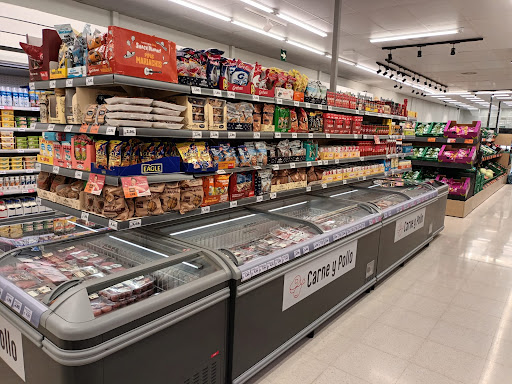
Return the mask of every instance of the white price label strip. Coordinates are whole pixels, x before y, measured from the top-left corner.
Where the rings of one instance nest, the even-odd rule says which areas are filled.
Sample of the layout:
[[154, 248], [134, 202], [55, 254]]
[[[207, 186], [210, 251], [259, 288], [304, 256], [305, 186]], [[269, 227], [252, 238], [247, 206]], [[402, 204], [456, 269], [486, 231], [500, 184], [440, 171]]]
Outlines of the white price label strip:
[[66, 79], [66, 87], [73, 87], [73, 79]]
[[94, 77], [87, 77], [86, 80], [86, 86], [90, 86], [94, 85]]
[[41, 205], [41, 198], [39, 197], [36, 198], [36, 203], [37, 205]]
[[36, 163], [35, 165], [35, 169], [36, 171], [40, 171], [41, 169], [41, 165], [40, 163]]
[[202, 137], [202, 132], [200, 131], [193, 131], [192, 134], [192, 138], [197, 139], [203, 138]]
[[326, 138], [331, 138], [331, 134], [327, 133], [326, 136]]
[[32, 90], [34, 90], [35, 86], [35, 83], [34, 82], [30, 82], [29, 84], [29, 88]]
[[210, 138], [214, 139], [218, 139], [219, 137], [219, 132], [213, 131], [211, 131], [210, 134]]
[[53, 172], [51, 173], [57, 174], [59, 173], [59, 169], [61, 169], [57, 166], [53, 166]]
[[314, 134], [312, 133], [308, 133], [308, 138], [313, 138], [314, 136]]
[[335, 164], [339, 164], [340, 163], [340, 159], [335, 159]]
[[71, 132], [73, 127], [73, 125], [66, 125], [64, 129], [64, 132]]
[[82, 171], [75, 171], [75, 179], [80, 179], [78, 180], [82, 179], [83, 174]]
[[311, 103], [307, 102], [305, 104], [305, 108], [311, 108]]
[[283, 99], [281, 98], [276, 98], [275, 101], [276, 99], [276, 104], [281, 105], [283, 103]]
[[311, 192], [312, 189], [311, 186], [307, 186], [306, 188], [306, 192]]
[[235, 98], [235, 92], [231, 91], [227, 91], [227, 97], [230, 98]]
[[270, 199], [276, 199], [277, 197], [277, 193], [273, 192], [274, 193], [270, 193]]
[[215, 173], [220, 174], [226, 174], [226, 171], [224, 169], [220, 169]]
[[133, 219], [135, 220], [130, 220], [129, 223], [129, 227], [130, 229], [134, 228], [141, 227], [141, 219]]
[[116, 131], [116, 127], [110, 126], [109, 125], [106, 129], [106, 135], [115, 135]]
[[209, 206], [204, 206], [206, 207], [201, 207], [201, 214], [203, 214], [210, 213], [211, 207]]
[[296, 164], [294, 163], [290, 163], [290, 169], [295, 169], [296, 168]]
[[275, 138], [281, 138], [282, 137], [281, 132], [275, 132], [274, 134]]
[[279, 170], [279, 165], [278, 164], [274, 164], [273, 166], [272, 164], [272, 170], [276, 171]]
[[238, 206], [238, 201], [231, 201], [230, 204], [230, 208], [234, 208]]
[[310, 161], [307, 162], [307, 167], [311, 167], [312, 166], [312, 162]]
[[328, 111], [332, 111], [333, 109], [333, 107], [332, 106], [328, 106]]
[[123, 135], [126, 136], [136, 136], [136, 132], [137, 132], [136, 128], [132, 127], [126, 127], [124, 128], [123, 129]]
[[292, 133], [292, 138], [297, 138], [298, 137], [297, 133]]
[[228, 132], [228, 138], [231, 139], [235, 139], [237, 136], [236, 132]]
[[260, 96], [258, 95], [252, 95], [252, 100], [258, 102], [260, 101]]
[[51, 80], [49, 83], [49, 88], [51, 88], [52, 89], [56, 87], [56, 80]]
[[116, 230], [118, 229], [118, 222], [114, 220], [109, 220], [109, 228]]
[[261, 135], [260, 132], [254, 132], [253, 134], [253, 138], [256, 139], [260, 139]]
[[31, 123], [30, 125], [30, 129], [36, 129], [37, 125], [37, 123]]
[[222, 97], [222, 91], [217, 89], [214, 89], [213, 91], [213, 95], [216, 97]]
[[85, 221], [88, 221], [89, 219], [89, 213], [87, 212], [82, 212], [81, 215], [81, 219]]
[[327, 184], [325, 183], [323, 183], [322, 186], [323, 189], [327, 188]]
[[199, 94], [199, 96], [202, 92], [200, 87], [194, 86], [190, 88], [192, 89], [191, 90], [192, 94]]
[[261, 196], [257, 196], [256, 198], [256, 202], [262, 202], [263, 200], [263, 196], [259, 195]]
[[343, 180], [343, 185], [346, 185], [347, 184], [347, 180]]
[[53, 131], [55, 128], [55, 124], [48, 124], [47, 131]]

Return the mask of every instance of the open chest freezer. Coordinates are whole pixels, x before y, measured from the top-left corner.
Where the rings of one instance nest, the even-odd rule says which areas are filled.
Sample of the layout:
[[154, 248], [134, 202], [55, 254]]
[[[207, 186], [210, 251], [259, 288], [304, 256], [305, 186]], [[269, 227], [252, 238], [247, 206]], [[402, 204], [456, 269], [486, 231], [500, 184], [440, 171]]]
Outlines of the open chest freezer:
[[383, 219], [377, 266], [377, 279], [383, 278], [420, 250], [432, 240], [434, 235], [441, 231], [444, 225], [444, 210], [440, 210], [439, 206], [446, 203], [446, 195], [439, 195], [438, 189], [429, 183], [418, 183], [401, 180], [383, 178], [355, 184], [350, 187], [346, 187], [324, 193], [324, 196], [344, 201], [348, 199], [371, 204], [378, 208], [382, 213]]
[[0, 258], [0, 329], [9, 344], [0, 350], [0, 375], [2, 384], [79, 384], [167, 382], [180, 384], [205, 383], [223, 383], [225, 379], [226, 346], [231, 273], [227, 266], [213, 253], [186, 247], [171, 240], [139, 229], [121, 232], [98, 233], [70, 240], [17, 249]]
[[311, 196], [301, 196], [283, 201], [270, 201], [252, 209], [241, 208], [235, 211], [172, 226], [162, 226], [160, 232], [186, 243], [214, 250], [232, 262], [237, 277], [233, 285], [231, 351], [230, 382], [243, 383], [375, 283], [375, 270], [380, 232], [381, 214], [368, 205], [351, 202], [347, 204], [333, 203], [327, 199]]

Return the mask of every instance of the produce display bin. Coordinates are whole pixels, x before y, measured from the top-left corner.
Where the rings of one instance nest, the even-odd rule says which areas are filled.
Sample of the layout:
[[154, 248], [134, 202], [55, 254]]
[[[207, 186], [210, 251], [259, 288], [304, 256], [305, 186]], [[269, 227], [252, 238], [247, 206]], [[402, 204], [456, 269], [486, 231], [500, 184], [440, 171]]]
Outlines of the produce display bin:
[[277, 200], [258, 205], [258, 209], [239, 208], [235, 211], [172, 226], [162, 226], [160, 231], [176, 240], [195, 246], [205, 247], [216, 251], [232, 264], [236, 278], [233, 285], [231, 321], [229, 382], [242, 384], [374, 284], [382, 215], [369, 205], [352, 202], [343, 203], [319, 197], [307, 195], [281, 201]]
[[197, 378], [201, 378], [201, 383], [225, 383], [226, 347], [231, 271], [213, 252], [186, 247], [154, 233], [139, 229], [121, 232], [87, 235], [82, 238], [16, 249], [0, 258], [0, 329], [10, 340], [8, 352], [0, 350], [0, 374], [2, 384], [40, 383], [65, 384], [169, 382], [176, 383], [195, 383]]

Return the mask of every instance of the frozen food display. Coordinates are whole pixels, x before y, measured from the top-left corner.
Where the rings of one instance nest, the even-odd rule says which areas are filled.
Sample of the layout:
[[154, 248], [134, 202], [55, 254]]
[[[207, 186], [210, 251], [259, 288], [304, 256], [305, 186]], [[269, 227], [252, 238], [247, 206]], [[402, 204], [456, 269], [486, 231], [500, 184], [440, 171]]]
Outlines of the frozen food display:
[[355, 201], [359, 202], [372, 204], [380, 210], [384, 211], [392, 207], [409, 200], [407, 196], [397, 193], [384, 191], [380, 191], [373, 189], [359, 189], [355, 186], [332, 191], [324, 194], [332, 198]]

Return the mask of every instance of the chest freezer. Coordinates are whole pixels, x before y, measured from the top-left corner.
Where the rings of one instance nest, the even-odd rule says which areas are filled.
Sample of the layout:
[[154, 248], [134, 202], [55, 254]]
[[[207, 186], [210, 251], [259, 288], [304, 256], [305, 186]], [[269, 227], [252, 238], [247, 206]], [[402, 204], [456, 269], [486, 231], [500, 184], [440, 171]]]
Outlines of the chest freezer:
[[194, 377], [201, 377], [204, 383], [219, 383], [225, 380], [225, 367], [230, 271], [222, 261], [211, 252], [185, 247], [161, 236], [139, 230], [120, 232], [98, 233], [79, 238], [17, 249], [0, 258], [0, 329], [5, 329], [15, 344], [8, 352], [0, 351], [0, 372], [3, 383], [39, 383], [44, 384], [173, 382], [178, 383], [194, 382]]
[[243, 383], [375, 283], [375, 270], [382, 215], [366, 204], [332, 202], [327, 199], [307, 195], [295, 198], [259, 204], [257, 209], [240, 208], [234, 211], [213, 215], [181, 224], [160, 226], [158, 231], [184, 244], [213, 250], [230, 262], [235, 278], [232, 288], [232, 298], [230, 349], [230, 365], [228, 371], [228, 382]]

